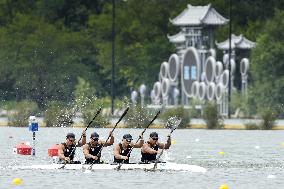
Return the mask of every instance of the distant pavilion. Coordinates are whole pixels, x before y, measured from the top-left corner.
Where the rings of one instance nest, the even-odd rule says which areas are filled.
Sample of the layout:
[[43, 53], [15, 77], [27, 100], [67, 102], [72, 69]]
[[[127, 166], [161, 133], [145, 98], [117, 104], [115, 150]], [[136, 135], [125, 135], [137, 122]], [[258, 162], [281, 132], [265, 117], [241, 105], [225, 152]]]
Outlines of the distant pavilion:
[[[244, 37], [242, 34], [238, 36], [237, 36], [233, 34], [231, 36], [231, 47], [233, 50], [236, 49], [251, 49], [255, 47], [255, 42], [253, 42]], [[221, 50], [228, 51], [229, 49], [229, 39], [228, 39], [224, 41], [219, 43], [216, 42], [217, 48]]]
[[187, 8], [175, 18], [169, 20], [172, 24], [181, 28], [181, 30], [178, 34], [171, 36], [168, 35], [168, 38], [171, 43], [174, 43], [178, 51], [185, 49], [189, 47], [194, 47], [198, 49], [205, 49], [205, 48], [209, 49], [214, 48], [214, 40], [213, 31], [216, 26], [224, 25], [229, 21], [221, 15], [213, 8], [211, 4], [204, 6], [193, 6], [188, 4]]

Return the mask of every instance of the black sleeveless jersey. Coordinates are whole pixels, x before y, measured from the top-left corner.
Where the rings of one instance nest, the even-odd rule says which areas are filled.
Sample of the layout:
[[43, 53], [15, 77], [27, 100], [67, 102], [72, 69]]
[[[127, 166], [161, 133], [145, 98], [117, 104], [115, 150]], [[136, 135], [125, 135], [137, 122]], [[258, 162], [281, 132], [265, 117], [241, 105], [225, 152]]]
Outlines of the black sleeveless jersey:
[[[156, 155], [158, 154], [154, 154], [144, 153], [141, 151], [141, 156], [142, 154], [141, 161], [144, 163], [148, 163], [148, 162], [156, 160]], [[150, 142], [146, 142], [150, 145], [150, 148], [157, 151], [159, 147], [155, 144], [156, 145], [152, 146], [148, 143]]]
[[[120, 155], [125, 156], [129, 155], [128, 154], [132, 147], [129, 145], [128, 145], [126, 149], [123, 149], [122, 145], [123, 144], [119, 143], [120, 151]], [[125, 163], [129, 163], [129, 159], [127, 160], [118, 159], [114, 157], [114, 162], [117, 163], [123, 163], [121, 162]], [[130, 156], [131, 155], [128, 156], [129, 158]]]
[[[102, 147], [102, 145], [97, 143], [95, 146], [93, 146], [89, 143], [87, 143], [89, 147], [89, 154], [94, 155], [92, 156], [97, 156], [100, 151]], [[100, 163], [100, 157], [99, 155], [97, 160], [96, 160], [89, 158], [84, 158], [86, 159], [85, 163], [87, 164], [96, 163]]]
[[74, 144], [70, 145], [72, 146], [67, 146], [67, 144], [66, 143], [62, 143], [63, 147], [64, 145], [64, 149], [63, 153], [64, 151], [64, 156], [67, 157], [69, 157], [71, 161], [74, 159], [75, 152], [75, 148], [76, 149]]

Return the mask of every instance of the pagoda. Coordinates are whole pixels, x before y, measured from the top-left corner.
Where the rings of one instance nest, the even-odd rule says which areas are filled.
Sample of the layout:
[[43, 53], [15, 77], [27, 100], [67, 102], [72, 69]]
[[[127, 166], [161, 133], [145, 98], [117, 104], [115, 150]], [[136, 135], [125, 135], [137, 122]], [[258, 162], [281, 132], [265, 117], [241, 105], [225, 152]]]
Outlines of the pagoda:
[[[244, 37], [242, 34], [238, 36], [237, 36], [233, 34], [231, 36], [231, 48], [232, 50], [239, 49], [251, 49], [255, 47], [255, 42], [253, 42]], [[229, 49], [229, 39], [226, 40], [220, 43], [216, 42], [217, 48], [221, 50], [228, 51]]]
[[[216, 26], [220, 26], [225, 24], [229, 21], [222, 16], [213, 8], [211, 4], [204, 6], [193, 6], [188, 4], [186, 9], [173, 19], [170, 19], [170, 22], [175, 26], [179, 26], [182, 31], [177, 34], [172, 36], [168, 36], [169, 41], [175, 44], [177, 48], [177, 50], [181, 50], [181, 47], [187, 48], [190, 47], [194, 47], [198, 49], [202, 49], [206, 48], [209, 49], [214, 48], [214, 41], [213, 30]], [[184, 38], [186, 40], [181, 40]]]

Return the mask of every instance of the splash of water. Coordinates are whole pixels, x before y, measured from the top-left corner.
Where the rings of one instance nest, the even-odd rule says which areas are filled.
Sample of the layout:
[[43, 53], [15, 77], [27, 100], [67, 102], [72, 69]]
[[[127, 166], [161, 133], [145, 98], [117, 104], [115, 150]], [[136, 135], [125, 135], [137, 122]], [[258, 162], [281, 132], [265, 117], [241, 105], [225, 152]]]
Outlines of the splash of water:
[[172, 129], [176, 129], [179, 125], [180, 124], [182, 119], [176, 116], [172, 116], [174, 117], [170, 117], [167, 122], [166, 127]]

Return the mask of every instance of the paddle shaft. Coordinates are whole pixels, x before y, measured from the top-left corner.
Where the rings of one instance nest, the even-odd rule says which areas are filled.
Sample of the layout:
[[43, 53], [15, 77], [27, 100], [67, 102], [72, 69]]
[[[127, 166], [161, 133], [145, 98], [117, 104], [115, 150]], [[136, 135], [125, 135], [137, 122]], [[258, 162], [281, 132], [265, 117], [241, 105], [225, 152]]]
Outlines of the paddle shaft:
[[[155, 170], [157, 168], [157, 164], [159, 161], [159, 160], [163, 154], [163, 152], [165, 148], [166, 144], [164, 144], [164, 145], [161, 152], [157, 158], [156, 159], [153, 169]], [[169, 137], [171, 137], [171, 135], [176, 128], [174, 128], [174, 130], [173, 128], [168, 136]]]
[[[84, 132], [86, 132], [88, 128], [93, 122], [97, 116], [98, 116], [101, 111], [101, 108], [99, 108], [99, 109], [93, 118], [88, 124], [85, 129]], [[78, 145], [79, 145], [80, 140], [83, 138], [83, 134], [82, 134], [74, 148], [72, 150], [68, 157], [69, 159], [70, 157], [76, 149], [77, 146]], [[63, 166], [62, 168], [61, 166], [61, 169], [65, 167], [67, 163], [66, 161]]]
[[[102, 151], [103, 147], [105, 147], [107, 142], [110, 138], [113, 132], [117, 126], [118, 124], [127, 113], [129, 109], [129, 107], [127, 107], [123, 114], [122, 114], [120, 118], [116, 123], [114, 127], [108, 136], [107, 140], [106, 140], [104, 145], [102, 145], [102, 148], [101, 146], [99, 153], [98, 151], [97, 157], [100, 156]], [[93, 161], [89, 168], [91, 170], [93, 165], [95, 161]]]

